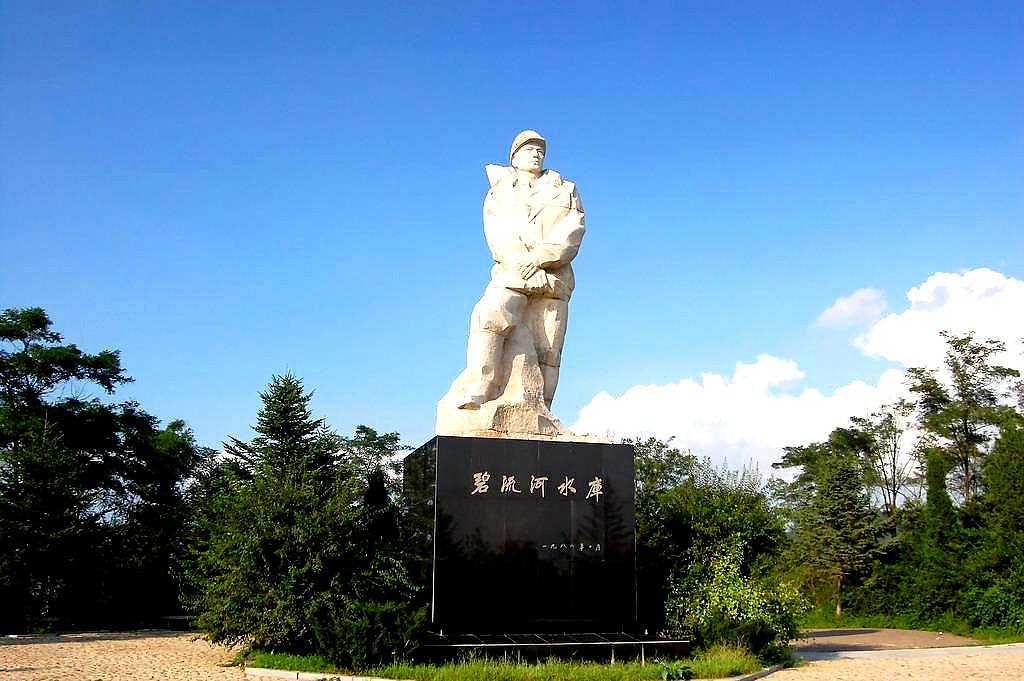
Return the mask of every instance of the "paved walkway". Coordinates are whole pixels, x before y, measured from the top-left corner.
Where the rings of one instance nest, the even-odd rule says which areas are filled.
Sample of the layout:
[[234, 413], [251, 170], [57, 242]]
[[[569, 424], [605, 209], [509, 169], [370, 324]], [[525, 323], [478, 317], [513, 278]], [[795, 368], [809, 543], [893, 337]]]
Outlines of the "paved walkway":
[[770, 676], [771, 681], [886, 681], [890, 679], [911, 679], [923, 681], [1021, 681], [1024, 677], [1024, 643], [999, 646], [982, 646], [980, 641], [941, 632], [880, 629], [832, 629], [808, 631], [794, 646], [796, 655], [809, 661], [803, 666], [778, 672]]
[[864, 650], [813, 654], [816, 659], [800, 667], [780, 671], [770, 676], [771, 681], [886, 681], [892, 679], [911, 679], [921, 681], [1021, 681], [1024, 677], [1024, 643], [1010, 645], [874, 651]]

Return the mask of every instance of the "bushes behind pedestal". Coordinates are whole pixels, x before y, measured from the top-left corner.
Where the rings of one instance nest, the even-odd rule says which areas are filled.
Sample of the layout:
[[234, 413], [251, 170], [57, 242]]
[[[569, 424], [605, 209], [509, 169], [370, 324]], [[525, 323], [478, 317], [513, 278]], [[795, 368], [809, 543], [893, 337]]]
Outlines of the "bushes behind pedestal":
[[765, 659], [777, 658], [798, 632], [798, 620], [807, 612], [808, 603], [794, 586], [741, 574], [743, 543], [738, 535], [720, 543], [710, 558], [710, 563], [693, 563], [684, 578], [676, 581], [666, 607], [670, 625], [679, 630], [691, 631], [696, 645], [702, 649], [721, 642], [735, 643]]
[[787, 540], [782, 520], [770, 503], [768, 486], [756, 471], [735, 472], [714, 467], [709, 460], [696, 458], [653, 438], [635, 443], [637, 477], [636, 510], [641, 627], [675, 636], [689, 636], [700, 649], [720, 643], [736, 643], [764, 657], [771, 657], [796, 634], [797, 621], [807, 606], [797, 590], [770, 577]]

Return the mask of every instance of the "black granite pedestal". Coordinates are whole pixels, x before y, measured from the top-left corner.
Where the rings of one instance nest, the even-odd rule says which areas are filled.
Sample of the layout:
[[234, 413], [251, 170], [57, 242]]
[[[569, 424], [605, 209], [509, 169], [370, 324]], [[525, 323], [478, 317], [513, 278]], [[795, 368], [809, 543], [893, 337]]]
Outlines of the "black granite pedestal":
[[616, 444], [438, 436], [409, 455], [404, 461], [404, 482], [420, 560], [419, 576], [430, 593], [430, 624], [433, 631], [450, 635], [537, 635], [636, 631], [633, 447]]

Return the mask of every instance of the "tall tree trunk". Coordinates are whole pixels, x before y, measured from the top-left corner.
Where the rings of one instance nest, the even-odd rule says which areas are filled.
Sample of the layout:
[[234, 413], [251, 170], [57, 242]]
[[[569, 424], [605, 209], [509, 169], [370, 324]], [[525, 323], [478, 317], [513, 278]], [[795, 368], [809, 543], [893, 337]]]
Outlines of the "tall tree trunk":
[[971, 498], [971, 480], [970, 463], [966, 454], [959, 454], [958, 466], [962, 477], [962, 490], [965, 504], [969, 502]]
[[837, 618], [841, 618], [843, 612], [842, 607], [841, 591], [842, 587], [842, 574], [837, 575], [836, 605], [835, 614]]

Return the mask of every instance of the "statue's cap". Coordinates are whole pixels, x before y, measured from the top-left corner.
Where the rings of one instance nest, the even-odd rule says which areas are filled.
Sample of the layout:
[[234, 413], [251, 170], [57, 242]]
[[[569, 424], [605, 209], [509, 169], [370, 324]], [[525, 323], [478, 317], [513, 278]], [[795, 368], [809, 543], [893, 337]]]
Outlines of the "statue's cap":
[[543, 146], [546, 152], [546, 140], [537, 132], [533, 130], [525, 130], [517, 134], [511, 146], [509, 156], [510, 162], [517, 150], [529, 142], [539, 142]]

